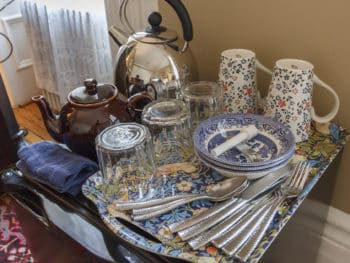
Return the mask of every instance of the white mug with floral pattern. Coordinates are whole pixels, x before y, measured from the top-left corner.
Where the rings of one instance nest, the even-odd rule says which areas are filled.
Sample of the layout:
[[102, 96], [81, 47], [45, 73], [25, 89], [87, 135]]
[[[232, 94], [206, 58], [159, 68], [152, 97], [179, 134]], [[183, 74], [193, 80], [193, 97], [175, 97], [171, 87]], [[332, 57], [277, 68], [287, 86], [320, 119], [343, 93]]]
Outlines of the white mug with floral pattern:
[[243, 49], [229, 49], [223, 51], [221, 54], [220, 68], [219, 73], [219, 79], [218, 83], [223, 90], [223, 103], [224, 107], [223, 111], [226, 113], [257, 113], [258, 95], [256, 73], [256, 68], [260, 69], [268, 74], [272, 75], [272, 71], [265, 67], [257, 60], [254, 51]]
[[[268, 94], [265, 100], [264, 111], [264, 115], [271, 117], [289, 127], [295, 136], [296, 142], [304, 141], [308, 139], [311, 123], [311, 119], [319, 123], [326, 123], [331, 121], [336, 115], [339, 109], [339, 99], [337, 94], [332, 88], [317, 77], [313, 72], [314, 66], [310, 63], [306, 61], [295, 59], [281, 59], [276, 62]], [[314, 83], [315, 83], [324, 88], [334, 97], [334, 104], [330, 113], [323, 117], [316, 115], [314, 108], [312, 106], [312, 92]]]

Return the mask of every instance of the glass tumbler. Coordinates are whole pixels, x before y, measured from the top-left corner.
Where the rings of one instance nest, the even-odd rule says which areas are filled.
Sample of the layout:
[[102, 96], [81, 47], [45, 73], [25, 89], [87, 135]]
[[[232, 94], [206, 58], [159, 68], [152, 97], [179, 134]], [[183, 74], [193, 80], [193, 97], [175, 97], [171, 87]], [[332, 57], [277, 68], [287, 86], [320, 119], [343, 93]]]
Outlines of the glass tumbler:
[[201, 122], [206, 120], [211, 117], [221, 114], [223, 111], [223, 100], [222, 89], [215, 82], [203, 81], [188, 83], [181, 91], [181, 96], [183, 100], [186, 104], [191, 114], [191, 118], [192, 126], [191, 130], [194, 131], [197, 125]]
[[124, 201], [129, 200], [135, 200], [152, 197], [154, 194], [159, 182], [157, 178], [154, 160], [153, 144], [151, 138], [148, 128], [140, 124], [134, 123], [119, 123], [103, 130], [96, 138], [96, 148], [100, 169], [103, 175], [103, 192], [110, 201], [116, 199], [123, 198]]
[[194, 155], [193, 153], [192, 140], [190, 129], [191, 125], [190, 116], [190, 112], [183, 101], [175, 99], [160, 99], [149, 104], [144, 108], [142, 116], [142, 123], [149, 128], [154, 146], [155, 158], [155, 162], [158, 167], [167, 164], [191, 161]]

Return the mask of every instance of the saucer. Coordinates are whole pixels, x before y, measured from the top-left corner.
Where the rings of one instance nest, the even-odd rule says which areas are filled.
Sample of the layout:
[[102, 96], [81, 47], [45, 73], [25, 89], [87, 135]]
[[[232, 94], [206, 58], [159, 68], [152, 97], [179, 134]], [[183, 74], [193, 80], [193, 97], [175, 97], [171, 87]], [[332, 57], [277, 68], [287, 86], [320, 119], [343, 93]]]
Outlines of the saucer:
[[[206, 162], [213, 166], [227, 170], [232, 170], [238, 172], [238, 171], [247, 172], [255, 172], [263, 170], [267, 170], [276, 166], [282, 163], [284, 163], [292, 158], [294, 154], [294, 152], [292, 152], [284, 158], [276, 162], [270, 163], [264, 165], [256, 166], [241, 166], [229, 165], [224, 163], [218, 162], [212, 159], [208, 159], [207, 157], [203, 155], [195, 149], [194, 151], [199, 159]], [[246, 158], [245, 155], [244, 158]]]
[[[211, 162], [237, 167], [265, 167], [272, 166], [289, 158], [294, 152], [295, 140], [293, 135], [289, 128], [267, 117], [251, 114], [225, 114], [213, 117], [199, 124], [194, 133], [194, 147], [197, 152]], [[241, 129], [248, 127], [250, 125], [254, 125], [258, 130], [258, 135], [251, 139], [247, 143], [256, 149], [261, 161], [251, 161], [238, 151], [235, 147], [218, 156], [212, 155], [211, 150], [224, 142], [229, 138], [239, 133]]]

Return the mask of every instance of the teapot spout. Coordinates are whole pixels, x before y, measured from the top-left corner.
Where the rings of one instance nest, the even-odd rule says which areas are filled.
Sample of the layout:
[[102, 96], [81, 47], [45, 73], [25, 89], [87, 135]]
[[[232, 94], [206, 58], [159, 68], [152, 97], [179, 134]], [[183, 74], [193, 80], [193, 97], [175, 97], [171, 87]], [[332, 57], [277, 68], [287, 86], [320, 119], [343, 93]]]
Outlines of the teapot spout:
[[115, 26], [111, 26], [109, 30], [109, 34], [119, 47], [120, 46], [126, 44], [128, 40], [128, 34], [124, 32], [124, 31], [120, 29]]
[[55, 140], [62, 143], [63, 142], [62, 133], [60, 130], [60, 117], [52, 112], [52, 111], [49, 104], [45, 98], [44, 96], [40, 95], [32, 97], [32, 101], [34, 101], [37, 105], [40, 111], [46, 128], [51, 137]]

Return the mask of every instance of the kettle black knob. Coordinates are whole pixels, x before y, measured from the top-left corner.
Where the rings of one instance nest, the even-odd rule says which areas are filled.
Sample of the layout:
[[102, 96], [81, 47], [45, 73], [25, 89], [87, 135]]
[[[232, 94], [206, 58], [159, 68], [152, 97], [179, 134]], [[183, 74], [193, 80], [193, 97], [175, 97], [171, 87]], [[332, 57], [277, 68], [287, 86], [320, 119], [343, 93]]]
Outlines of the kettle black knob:
[[160, 25], [162, 21], [162, 17], [160, 13], [158, 12], [152, 12], [148, 17], [148, 21], [150, 25], [150, 26], [146, 28], [146, 32], [149, 33], [158, 33], [166, 31], [166, 27], [160, 26]]
[[148, 20], [149, 24], [153, 27], [159, 27], [159, 25], [160, 25], [162, 21], [162, 17], [160, 13], [158, 12], [153, 12], [148, 16]]

